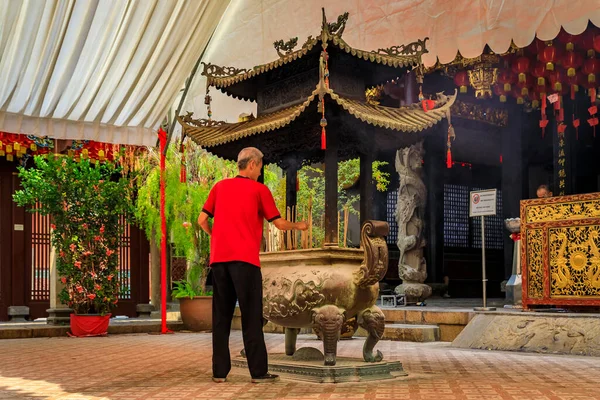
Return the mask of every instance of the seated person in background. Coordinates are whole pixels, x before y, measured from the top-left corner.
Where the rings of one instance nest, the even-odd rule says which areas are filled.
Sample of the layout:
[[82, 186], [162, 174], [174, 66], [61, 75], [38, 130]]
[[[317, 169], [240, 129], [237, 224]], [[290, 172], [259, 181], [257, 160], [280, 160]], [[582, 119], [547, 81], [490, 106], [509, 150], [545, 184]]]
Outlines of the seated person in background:
[[552, 193], [547, 185], [541, 185], [537, 188], [537, 192], [536, 193], [538, 198], [545, 198], [552, 197], [553, 195], [553, 193]]

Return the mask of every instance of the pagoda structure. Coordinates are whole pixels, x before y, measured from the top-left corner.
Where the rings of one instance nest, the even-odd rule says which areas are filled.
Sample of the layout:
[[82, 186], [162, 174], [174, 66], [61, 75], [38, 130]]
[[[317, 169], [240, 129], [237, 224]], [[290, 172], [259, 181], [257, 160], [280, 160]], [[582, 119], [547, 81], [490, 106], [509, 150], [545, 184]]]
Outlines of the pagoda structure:
[[[384, 277], [388, 266], [388, 250], [384, 238], [388, 233], [387, 222], [371, 221], [373, 214], [372, 163], [382, 151], [391, 152], [413, 145], [423, 139], [423, 132], [434, 129], [447, 116], [457, 94], [446, 96], [439, 93], [428, 99], [420, 92], [418, 103], [401, 107], [398, 99], [374, 99], [372, 94], [381, 91], [385, 83], [400, 80], [413, 70], [422, 77], [422, 56], [426, 51], [426, 39], [409, 44], [375, 51], [366, 51], [353, 48], [342, 38], [349, 13], [342, 14], [334, 23], [327, 22], [324, 10], [321, 31], [316, 37], [309, 36], [297, 50], [298, 38], [273, 43], [279, 56], [275, 61], [249, 69], [204, 64], [203, 74], [207, 79], [206, 103], [210, 109], [210, 89], [215, 88], [230, 96], [257, 103], [257, 117], [249, 116], [235, 124], [209, 119], [195, 119], [190, 113], [178, 117], [184, 134], [212, 153], [225, 159], [236, 160], [238, 152], [243, 148], [251, 146], [259, 148], [264, 154], [264, 164], [275, 163], [284, 169], [287, 183], [286, 206], [296, 206], [296, 186], [297, 172], [304, 164], [325, 163], [325, 236], [323, 249], [285, 251], [286, 255], [262, 254], [265, 318], [286, 327], [286, 352], [293, 355], [297, 328], [318, 325], [323, 335], [326, 365], [335, 365], [336, 344], [341, 328], [336, 323], [355, 317], [369, 333], [363, 353], [365, 361], [380, 361], [381, 353], [373, 354], [373, 348], [383, 334], [384, 324], [383, 312], [375, 306], [379, 290], [378, 281]], [[338, 247], [338, 162], [360, 157], [360, 191], [361, 249], [342, 249]], [[294, 281], [294, 287], [303, 286], [304, 290], [285, 295], [287, 284], [280, 279]], [[295, 298], [312, 292], [311, 298]], [[323, 268], [314, 270], [320, 262]], [[289, 268], [281, 270], [282, 264]]]

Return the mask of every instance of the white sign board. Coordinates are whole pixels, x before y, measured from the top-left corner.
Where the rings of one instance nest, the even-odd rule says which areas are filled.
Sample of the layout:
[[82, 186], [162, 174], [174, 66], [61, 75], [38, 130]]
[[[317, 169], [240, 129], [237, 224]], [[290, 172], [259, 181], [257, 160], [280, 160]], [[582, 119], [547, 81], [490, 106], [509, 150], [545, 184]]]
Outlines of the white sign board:
[[497, 189], [491, 189], [487, 190], [474, 191], [470, 192], [470, 217], [485, 216], [496, 215], [496, 209]]

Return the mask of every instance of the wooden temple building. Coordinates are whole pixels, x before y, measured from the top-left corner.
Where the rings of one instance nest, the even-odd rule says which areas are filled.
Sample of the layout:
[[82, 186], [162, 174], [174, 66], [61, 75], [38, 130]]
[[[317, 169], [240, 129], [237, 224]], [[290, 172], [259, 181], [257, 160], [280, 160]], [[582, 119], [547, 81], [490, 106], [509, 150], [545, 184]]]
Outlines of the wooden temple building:
[[[304, 164], [324, 162], [327, 179], [327, 243], [336, 241], [336, 162], [357, 156], [361, 158], [360, 196], [361, 221], [371, 218], [389, 221], [390, 267], [385, 280], [394, 285], [400, 282], [396, 266], [400, 256], [396, 212], [401, 180], [394, 170], [396, 151], [423, 140], [423, 179], [428, 192], [423, 216], [428, 283], [442, 287], [453, 297], [481, 297], [481, 246], [479, 222], [468, 217], [468, 192], [477, 189], [498, 189], [498, 215], [486, 219], [486, 237], [488, 292], [491, 297], [504, 297], [500, 284], [512, 275], [513, 242], [503, 220], [521, 216], [521, 200], [535, 198], [538, 185], [548, 184], [556, 197], [600, 191], [600, 170], [595, 160], [600, 152], [600, 140], [596, 138], [598, 88], [600, 80], [599, 40], [600, 30], [591, 24], [582, 35], [572, 36], [563, 31], [552, 41], [543, 42], [537, 39], [526, 48], [511, 47], [505, 54], [496, 54], [486, 48], [481, 56], [469, 60], [459, 55], [449, 64], [438, 64], [424, 71], [420, 66], [420, 55], [426, 52], [425, 42], [374, 51], [353, 49], [342, 37], [347, 14], [331, 24], [324, 21], [320, 36], [310, 38], [296, 51], [297, 39], [275, 43], [279, 59], [247, 70], [206, 64], [204, 71], [209, 86], [234, 97], [257, 102], [257, 116], [238, 123], [227, 123], [210, 120], [195, 120], [189, 115], [179, 117], [184, 133], [216, 155], [232, 160], [243, 146], [257, 146], [265, 153], [265, 163], [278, 163], [287, 175], [287, 205], [294, 205], [296, 172]], [[376, 192], [369, 186], [371, 169], [366, 167], [374, 160], [386, 161], [393, 178], [387, 194]], [[548, 260], [537, 279], [548, 299], [553, 272]], [[452, 161], [447, 161], [448, 122], [441, 119], [450, 113], [457, 140], [452, 142]], [[460, 96], [437, 99], [436, 93], [450, 93], [460, 87]], [[425, 111], [422, 101], [432, 97], [436, 105]], [[321, 119], [326, 125], [325, 143], [321, 147]]]
[[[215, 88], [233, 97], [257, 102], [257, 114], [237, 123], [229, 123], [207, 119], [194, 119], [190, 114], [178, 117], [185, 134], [212, 153], [226, 159], [235, 160], [240, 149], [250, 146], [258, 147], [264, 154], [264, 164], [276, 163], [285, 171], [287, 185], [286, 206], [293, 207], [296, 203], [296, 187], [297, 171], [304, 165], [324, 163], [325, 179], [325, 245], [338, 245], [338, 162], [360, 157], [360, 222], [372, 219], [387, 220], [386, 208], [381, 206], [381, 194], [377, 193], [372, 182], [372, 162], [379, 159], [394, 160], [398, 149], [407, 148], [433, 135], [445, 148], [448, 132], [448, 124], [440, 124], [448, 115], [457, 95], [446, 96], [441, 93], [433, 94], [423, 101], [405, 105], [404, 98], [384, 96], [374, 100], [370, 95], [388, 82], [404, 80], [407, 75], [414, 76], [416, 71], [423, 71], [421, 57], [426, 51], [426, 41], [375, 51], [365, 51], [353, 48], [343, 40], [342, 36], [348, 16], [347, 12], [332, 23], [328, 23], [324, 13], [321, 32], [315, 37], [309, 37], [299, 49], [294, 49], [298, 39], [275, 42], [275, 48], [280, 57], [271, 63], [257, 66], [249, 70], [205, 64], [203, 73], [207, 78], [207, 92], [206, 103], [210, 105], [210, 89]], [[394, 252], [390, 261], [389, 273], [398, 281], [398, 254]]]

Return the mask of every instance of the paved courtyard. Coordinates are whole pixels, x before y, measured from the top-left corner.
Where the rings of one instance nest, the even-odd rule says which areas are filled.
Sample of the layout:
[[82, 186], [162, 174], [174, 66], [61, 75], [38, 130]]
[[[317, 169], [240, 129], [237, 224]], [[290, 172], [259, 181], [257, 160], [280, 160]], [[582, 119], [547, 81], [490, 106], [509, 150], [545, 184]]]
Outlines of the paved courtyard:
[[[384, 341], [378, 347], [389, 360], [401, 360], [410, 376], [380, 383], [314, 384], [287, 380], [267, 385], [252, 385], [247, 370], [235, 369], [226, 384], [216, 384], [211, 381], [211, 334], [178, 333], [170, 335], [114, 335], [102, 338], [60, 338], [0, 340], [0, 399], [287, 399], [540, 399], [600, 399], [600, 358], [478, 351], [454, 349], [447, 343], [431, 343], [425, 344]], [[340, 342], [339, 353], [343, 356], [359, 355], [363, 343], [362, 339]], [[267, 334], [266, 341], [270, 352], [284, 352], [283, 335]], [[243, 347], [240, 332], [232, 332], [232, 349], [236, 354]], [[308, 336], [302, 336], [298, 345], [319, 346], [319, 342]]]

